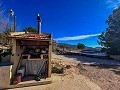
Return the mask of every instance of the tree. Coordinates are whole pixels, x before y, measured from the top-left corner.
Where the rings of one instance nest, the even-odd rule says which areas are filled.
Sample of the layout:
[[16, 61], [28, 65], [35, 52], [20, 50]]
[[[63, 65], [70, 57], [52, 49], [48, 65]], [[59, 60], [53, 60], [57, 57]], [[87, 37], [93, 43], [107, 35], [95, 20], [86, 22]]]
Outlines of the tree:
[[1, 33], [0, 34], [0, 43], [7, 43], [7, 44], [11, 42], [11, 41], [8, 37], [7, 39], [8, 34], [9, 36], [12, 31], [11, 27], [9, 26], [7, 26], [6, 29], [7, 30], [5, 30]]
[[85, 45], [81, 43], [78, 43], [77, 46], [78, 49], [84, 49], [85, 47]]
[[66, 47], [64, 43], [62, 43], [57, 46], [62, 49], [64, 51], [65, 51], [65, 47]]
[[3, 32], [6, 36], [10, 34], [12, 31], [11, 27], [9, 26], [7, 26], [5, 31]]
[[0, 1], [0, 32], [4, 31], [5, 30], [7, 25], [8, 25], [8, 20], [5, 16], [4, 11], [5, 13], [5, 9], [3, 8], [1, 0]]
[[5, 43], [6, 41], [6, 37], [4, 33], [3, 32], [5, 31], [8, 24], [8, 20], [5, 16], [4, 11], [5, 13], [5, 7], [4, 9], [1, 1], [1, 0], [0, 1], [0, 43]]
[[103, 45], [103, 49], [104, 47], [109, 55], [110, 54], [120, 55], [120, 7], [116, 8], [118, 9], [113, 10], [113, 13], [110, 15], [109, 16], [107, 21], [106, 22], [108, 25], [108, 27], [107, 27], [105, 32], [101, 32], [103, 33], [97, 38], [99, 38], [98, 42], [102, 47]]
[[33, 33], [37, 33], [37, 29], [31, 26], [28, 27], [22, 30], [25, 31], [32, 32]]

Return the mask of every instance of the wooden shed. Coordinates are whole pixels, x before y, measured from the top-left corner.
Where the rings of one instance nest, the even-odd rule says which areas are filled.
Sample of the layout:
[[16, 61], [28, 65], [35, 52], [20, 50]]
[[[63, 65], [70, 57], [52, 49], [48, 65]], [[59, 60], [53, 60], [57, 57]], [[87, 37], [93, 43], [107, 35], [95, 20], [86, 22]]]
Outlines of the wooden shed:
[[[10, 33], [10, 35], [6, 38], [9, 38], [12, 46], [12, 52], [11, 59], [10, 59], [8, 64], [4, 64], [0, 65], [0, 71], [3, 73], [0, 73], [0, 79], [1, 77], [0, 84], [0, 89], [12, 88], [36, 85], [44, 84], [48, 84], [51, 83], [51, 80], [48, 79], [48, 77], [51, 77], [51, 63], [52, 45], [52, 35], [47, 33], [41, 33], [41, 23], [42, 21], [39, 15], [39, 13], [37, 17], [38, 25], [38, 29], [37, 33], [30, 33], [26, 31], [24, 32], [16, 32]], [[42, 79], [44, 80], [40, 81], [38, 81]]]
[[[0, 89], [12, 88], [28, 86], [44, 84], [48, 84], [51, 83], [51, 80], [49, 80], [49, 77], [51, 77], [51, 63], [52, 45], [52, 38], [51, 34], [37, 34], [21, 32], [14, 32], [9, 35], [8, 38], [10, 38], [13, 46], [12, 47], [12, 53], [11, 57], [10, 62], [9, 64], [0, 65], [0, 72], [1, 70], [0, 76], [1, 80], [0, 81]], [[21, 78], [23, 79], [17, 78], [22, 82], [15, 84], [15, 78], [17, 74], [21, 74]], [[40, 75], [42, 80], [37, 82], [35, 78], [37, 76]]]
[[[49, 77], [51, 76], [51, 55], [52, 49], [51, 51], [52, 47], [52, 39], [51, 34], [39, 34], [23, 33], [25, 34], [13, 35], [12, 35], [8, 37], [12, 39], [13, 46], [11, 59], [11, 63], [13, 63], [13, 75], [16, 74], [17, 70], [21, 67], [23, 66], [27, 69], [28, 68], [35, 67], [33, 63], [31, 65], [33, 66], [30, 66], [30, 62], [33, 62], [40, 63], [40, 61], [46, 61], [46, 65], [48, 66], [45, 66], [47, 71], [48, 72], [44, 72], [48, 75], [46, 76]], [[29, 63], [29, 67], [26, 67], [25, 62], [28, 61], [27, 62]], [[33, 74], [32, 70], [31, 73], [26, 70], [24, 70], [30, 74]], [[21, 62], [22, 62], [25, 64], [21, 66], [20, 66]], [[24, 60], [27, 60], [25, 61], [24, 63]], [[40, 68], [39, 66], [38, 68]]]
[[[10, 62], [12, 65], [11, 69], [10, 67], [9, 70], [9, 74], [7, 78], [10, 78], [6, 80], [8, 80], [8, 84], [5, 84], [9, 87], [10, 84], [14, 84], [15, 83], [14, 79], [16, 75], [21, 74], [21, 79], [23, 82], [35, 79], [35, 77], [39, 75], [40, 77], [45, 79], [51, 76], [51, 61], [52, 45], [52, 38], [51, 34], [37, 34], [21, 32], [13, 32], [15, 33], [10, 33], [12, 34], [8, 36], [12, 41], [12, 53]], [[48, 82], [42, 82], [45, 83], [50, 83]], [[12, 86], [15, 87], [19, 87], [17, 86]], [[27, 84], [28, 86], [30, 85], [28, 84]], [[32, 85], [34, 85], [33, 83]], [[40, 83], [41, 85], [41, 82]], [[24, 84], [23, 85], [24, 87]]]

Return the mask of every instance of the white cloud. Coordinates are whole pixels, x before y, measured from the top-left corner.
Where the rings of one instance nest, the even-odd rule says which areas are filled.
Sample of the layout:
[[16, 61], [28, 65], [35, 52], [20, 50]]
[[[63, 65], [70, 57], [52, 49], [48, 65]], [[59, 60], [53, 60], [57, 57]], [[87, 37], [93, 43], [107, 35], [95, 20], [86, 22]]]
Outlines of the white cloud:
[[64, 41], [77, 40], [86, 39], [92, 37], [94, 37], [99, 35], [101, 34], [92, 34], [88, 35], [82, 35], [69, 37], [64, 37], [55, 39], [55, 40], [60, 41]]
[[114, 9], [118, 7], [119, 5], [120, 7], [120, 0], [105, 0], [105, 1], [108, 6], [108, 8], [113, 8]]

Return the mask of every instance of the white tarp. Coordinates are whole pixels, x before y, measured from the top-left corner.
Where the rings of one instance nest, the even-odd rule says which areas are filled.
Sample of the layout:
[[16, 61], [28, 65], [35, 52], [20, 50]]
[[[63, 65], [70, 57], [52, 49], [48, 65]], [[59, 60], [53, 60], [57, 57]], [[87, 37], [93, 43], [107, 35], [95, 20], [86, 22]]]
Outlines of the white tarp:
[[25, 67], [25, 75], [37, 75], [41, 73], [44, 73], [45, 71], [46, 64], [46, 60], [21, 60], [21, 66]]

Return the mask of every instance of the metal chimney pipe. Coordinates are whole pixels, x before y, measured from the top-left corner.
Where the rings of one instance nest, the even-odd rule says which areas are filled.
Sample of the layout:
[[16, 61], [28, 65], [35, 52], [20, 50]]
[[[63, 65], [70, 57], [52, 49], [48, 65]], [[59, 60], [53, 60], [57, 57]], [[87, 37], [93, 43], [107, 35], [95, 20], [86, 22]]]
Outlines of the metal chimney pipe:
[[37, 18], [38, 22], [38, 34], [41, 34], [41, 23], [42, 21], [39, 14], [38, 14]]
[[9, 11], [10, 17], [13, 17], [14, 21], [14, 30], [12, 31], [16, 32], [16, 16], [14, 15], [14, 11], [12, 9]]

